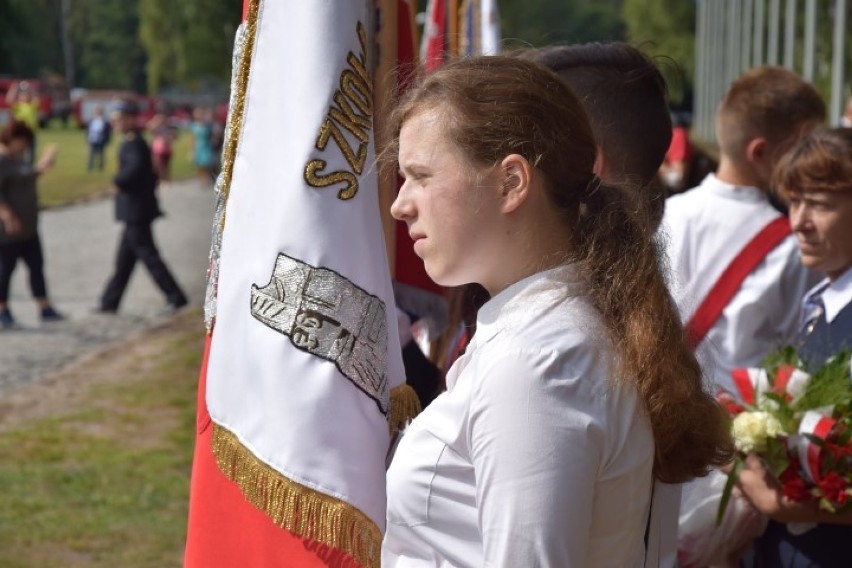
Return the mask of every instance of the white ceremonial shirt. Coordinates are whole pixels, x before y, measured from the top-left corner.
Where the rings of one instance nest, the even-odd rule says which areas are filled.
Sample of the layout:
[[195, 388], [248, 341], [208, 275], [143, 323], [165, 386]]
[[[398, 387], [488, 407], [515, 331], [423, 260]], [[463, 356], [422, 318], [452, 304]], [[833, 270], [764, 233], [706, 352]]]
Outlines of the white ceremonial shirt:
[[[749, 241], [769, 223], [782, 214], [772, 207], [765, 192], [755, 187], [743, 187], [727, 184], [710, 173], [697, 188], [667, 199], [662, 229], [667, 246], [668, 259], [671, 264], [671, 289], [684, 324], [688, 322], [721, 274]], [[756, 367], [769, 352], [794, 340], [799, 326], [800, 304], [807, 290], [819, 280], [819, 276], [801, 266], [796, 239], [791, 235], [774, 248], [747, 278], [697, 348], [696, 353], [708, 379], [716, 385], [736, 394], [730, 373], [733, 368]]]
[[837, 316], [852, 300], [852, 268], [845, 271], [840, 277], [833, 281], [826, 278], [814, 287], [807, 293], [803, 302], [803, 320], [806, 315], [806, 306], [818, 302], [824, 309], [826, 322], [831, 323]]
[[387, 530], [382, 551], [382, 567], [524, 567], [553, 568], [641, 567], [645, 559], [644, 541], [651, 495], [654, 440], [644, 406], [634, 388], [613, 377], [614, 356], [599, 315], [583, 295], [584, 288], [572, 266], [564, 266], [526, 278], [496, 295], [479, 311], [476, 333], [467, 351], [454, 365], [447, 376], [447, 389], [406, 430], [388, 472]]

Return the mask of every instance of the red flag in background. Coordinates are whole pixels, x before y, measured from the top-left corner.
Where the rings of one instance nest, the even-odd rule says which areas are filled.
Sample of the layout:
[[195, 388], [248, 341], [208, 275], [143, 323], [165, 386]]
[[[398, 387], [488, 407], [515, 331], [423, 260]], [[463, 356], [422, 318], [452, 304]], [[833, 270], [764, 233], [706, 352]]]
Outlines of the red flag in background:
[[197, 434], [192, 476], [185, 566], [189, 568], [324, 567], [378, 567], [385, 512], [384, 469], [392, 431], [416, 412], [417, 402], [404, 386], [395, 310], [379, 214], [373, 143], [373, 90], [368, 59], [373, 52], [368, 29], [372, 12], [369, 0], [333, 0], [291, 4], [262, 0], [246, 0], [246, 17], [237, 35], [222, 174], [217, 181], [217, 206], [205, 309], [209, 333], [199, 384]]
[[[426, 273], [423, 262], [413, 250], [413, 245], [405, 222], [395, 222], [394, 281], [396, 304], [414, 320], [420, 319], [427, 325], [423, 330], [426, 340], [433, 338], [441, 332], [446, 324], [447, 310], [443, 288], [435, 283]], [[399, 95], [404, 93], [417, 73], [418, 66], [417, 45], [417, 28], [415, 22], [416, 3], [412, 0], [398, 0], [397, 87]], [[427, 21], [421, 46], [423, 58], [423, 68], [427, 71], [436, 69], [444, 63], [446, 51], [447, 0], [430, 0], [427, 9]], [[397, 178], [397, 188], [403, 181]]]
[[[415, 21], [416, 3], [412, 0], [398, 0], [398, 23], [397, 64], [398, 74], [397, 81], [399, 94], [404, 93], [417, 73], [418, 59], [416, 48], [417, 44], [417, 29]], [[426, 273], [422, 260], [414, 253], [412, 241], [408, 234], [407, 225], [403, 222], [396, 222], [395, 273], [394, 277], [397, 282], [436, 294], [442, 295], [442, 288], [433, 282]], [[437, 53], [436, 68], [443, 62], [443, 32], [441, 32], [441, 39], [434, 42], [434, 50], [440, 48], [441, 52]], [[436, 10], [443, 10], [444, 0], [432, 0], [427, 10], [431, 17]], [[445, 16], [439, 16], [439, 21], [445, 21]], [[427, 24], [427, 31], [424, 35], [424, 42], [429, 32]]]
[[427, 72], [437, 69], [444, 63], [447, 55], [447, 43], [448, 23], [447, 0], [429, 0], [426, 10], [426, 20], [421, 48], [421, 60]]
[[414, 0], [397, 0], [397, 32], [398, 36], [397, 47], [398, 74], [397, 78], [398, 92], [405, 92], [416, 74], [418, 54], [418, 37], [416, 22], [416, 5]]

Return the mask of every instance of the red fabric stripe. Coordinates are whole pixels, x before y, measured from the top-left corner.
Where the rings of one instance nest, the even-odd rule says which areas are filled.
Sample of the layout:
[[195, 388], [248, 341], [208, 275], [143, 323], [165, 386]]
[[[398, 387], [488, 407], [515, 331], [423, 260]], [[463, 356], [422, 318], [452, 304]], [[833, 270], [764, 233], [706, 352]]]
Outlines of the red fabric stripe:
[[784, 365], [778, 369], [773, 387], [773, 391], [777, 394], [785, 396], [789, 401], [790, 397], [787, 391], [787, 386], [795, 368], [789, 365]]
[[734, 383], [741, 398], [745, 404], [753, 405], [755, 401], [755, 390], [751, 378], [747, 369], [735, 369], [730, 372], [734, 382]]
[[788, 219], [782, 216], [775, 219], [760, 231], [742, 250], [725, 270], [714, 284], [707, 296], [687, 324], [685, 330], [688, 344], [693, 350], [699, 345], [747, 277], [775, 246], [792, 232]]
[[336, 568], [359, 568], [358, 564], [344, 553], [315, 542], [297, 537], [275, 525], [267, 515], [249, 503], [243, 496], [239, 488], [220, 472], [212, 452], [212, 424], [205, 402], [207, 358], [211, 341], [208, 337], [198, 391], [198, 421], [199, 433], [196, 440], [192, 474], [188, 531], [184, 563], [184, 568], [259, 568], [263, 567]]
[[[808, 444], [808, 461], [811, 474], [816, 483], [821, 479], [820, 463], [821, 447], [809, 441]], [[813, 430], [812, 434], [822, 439], [826, 439], [835, 421], [826, 417], [822, 417], [817, 423]]]
[[[822, 452], [822, 448], [809, 441], [808, 450], [808, 463], [811, 468], [811, 474], [816, 482], [822, 478], [822, 473], [819, 466], [820, 456]], [[814, 429], [813, 434], [818, 438], [825, 440], [834, 425], [834, 421], [830, 418], [825, 417], [819, 419]]]

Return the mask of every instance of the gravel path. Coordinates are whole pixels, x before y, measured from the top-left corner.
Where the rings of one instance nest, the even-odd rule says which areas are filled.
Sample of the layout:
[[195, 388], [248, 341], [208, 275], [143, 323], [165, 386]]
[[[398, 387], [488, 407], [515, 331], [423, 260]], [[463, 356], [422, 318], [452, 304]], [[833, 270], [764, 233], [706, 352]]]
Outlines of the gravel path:
[[[0, 398], [12, 389], [28, 384], [96, 350], [165, 322], [169, 316], [162, 315], [165, 299], [142, 264], [137, 265], [117, 316], [93, 313], [103, 286], [111, 273], [121, 227], [113, 218], [113, 203], [111, 198], [42, 212], [41, 234], [45, 257], [48, 292], [55, 306], [69, 318], [64, 322], [40, 324], [35, 304], [30, 297], [26, 267], [20, 262], [13, 279], [9, 303], [19, 325], [18, 329], [0, 330]], [[202, 306], [211, 226], [214, 209], [214, 192], [202, 190], [195, 180], [174, 183], [160, 189], [160, 204], [166, 216], [154, 222], [154, 232], [161, 254], [190, 299], [191, 306]], [[204, 324], [199, 313], [199, 327]]]

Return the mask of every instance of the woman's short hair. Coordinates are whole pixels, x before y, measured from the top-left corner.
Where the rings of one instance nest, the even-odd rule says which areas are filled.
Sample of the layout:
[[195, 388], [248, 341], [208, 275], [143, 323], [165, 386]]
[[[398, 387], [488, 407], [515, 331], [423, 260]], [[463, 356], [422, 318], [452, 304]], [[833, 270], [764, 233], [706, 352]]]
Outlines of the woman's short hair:
[[773, 178], [773, 185], [782, 197], [789, 198], [790, 193], [798, 191], [852, 191], [852, 128], [835, 128], [828, 129], [816, 130], [801, 140], [782, 157], [777, 166]]

